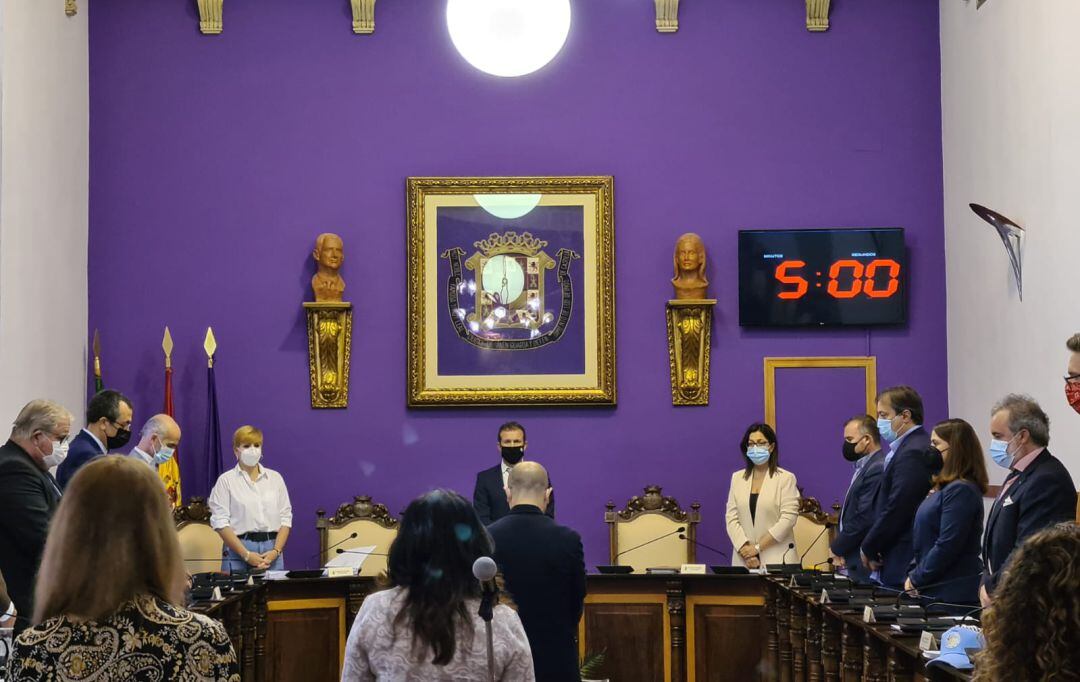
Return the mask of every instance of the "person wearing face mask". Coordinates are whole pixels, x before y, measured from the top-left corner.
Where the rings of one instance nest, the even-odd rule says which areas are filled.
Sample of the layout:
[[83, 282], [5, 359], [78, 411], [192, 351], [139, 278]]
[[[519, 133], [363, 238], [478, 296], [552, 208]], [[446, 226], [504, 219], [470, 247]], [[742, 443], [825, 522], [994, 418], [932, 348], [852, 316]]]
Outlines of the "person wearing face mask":
[[930, 600], [961, 604], [977, 605], [982, 565], [980, 550], [984, 509], [982, 498], [988, 487], [988, 477], [983, 454], [976, 433], [969, 423], [960, 419], [948, 419], [936, 425], [931, 434], [931, 446], [941, 453], [944, 462], [941, 471], [933, 480], [933, 490], [917, 509], [913, 531], [914, 561], [904, 585], [906, 591]]
[[988, 515], [982, 547], [984, 566], [980, 596], [982, 603], [988, 604], [1010, 554], [1031, 534], [1060, 522], [1073, 521], [1076, 507], [1076, 490], [1068, 470], [1047, 448], [1049, 441], [1049, 419], [1038, 404], [1027, 395], [1010, 394], [993, 406], [989, 428], [991, 433], [990, 454], [994, 462], [1009, 471]]
[[[521, 424], [512, 421], [501, 424], [496, 435], [500, 454], [500, 463], [477, 473], [473, 495], [473, 505], [482, 523], [487, 526], [509, 514], [510, 508], [506, 494], [506, 487], [510, 472], [515, 465], [524, 459], [527, 443], [525, 429]], [[555, 518], [555, 503], [553, 494], [549, 500], [545, 512], [548, 517]]]
[[137, 446], [128, 455], [144, 462], [156, 471], [158, 466], [170, 460], [177, 448], [181, 437], [181, 431], [176, 421], [170, 416], [166, 414], [157, 414], [145, 423], [140, 433], [140, 440]]
[[791, 546], [794, 542], [793, 529], [798, 517], [799, 493], [795, 475], [778, 466], [779, 452], [776, 434], [769, 424], [757, 423], [748, 427], [740, 443], [744, 466], [732, 474], [726, 509], [727, 531], [733, 546], [732, 565], [758, 568], [769, 564], [798, 563], [800, 557]]
[[[0, 571], [7, 582], [9, 594], [17, 612], [28, 616], [33, 613], [33, 597], [37, 571], [45, 545], [49, 523], [61, 499], [61, 490], [48, 470], [61, 462], [66, 453], [72, 414], [62, 406], [49, 400], [34, 400], [23, 407], [16, 419], [9, 439], [0, 449]], [[25, 620], [17, 620], [15, 624], [16, 634], [27, 626]]]
[[930, 453], [930, 437], [923, 428], [923, 403], [920, 395], [909, 386], [897, 386], [885, 390], [877, 398], [878, 428], [883, 440], [890, 444], [883, 462], [883, 472], [875, 499], [874, 520], [861, 545], [860, 561], [871, 573], [871, 580], [893, 589], [901, 590], [914, 554], [912, 530], [916, 511], [930, 490], [932, 478], [940, 468], [940, 453]]
[[133, 416], [133, 409], [131, 401], [118, 391], [106, 389], [94, 395], [86, 406], [87, 424], [71, 442], [67, 458], [57, 467], [56, 478], [63, 490], [78, 469], [94, 458], [122, 448], [130, 441]]
[[1080, 414], [1080, 332], [1072, 336], [1067, 342], [1067, 348], [1070, 352], [1070, 356], [1067, 367], [1067, 373], [1065, 377], [1065, 393], [1067, 401], [1074, 411]]
[[854, 472], [839, 517], [839, 526], [835, 537], [830, 544], [830, 550], [834, 565], [844, 570], [850, 579], [866, 582], [871, 574], [860, 562], [859, 548], [874, 519], [874, 500], [883, 471], [885, 454], [881, 447], [880, 436], [875, 418], [869, 415], [858, 415], [848, 420], [844, 427], [843, 457], [854, 464]]
[[292, 508], [287, 489], [280, 473], [261, 465], [263, 434], [258, 428], [246, 425], [236, 430], [233, 439], [234, 452], [238, 462], [235, 468], [222, 474], [216, 482], [208, 501], [211, 512], [211, 525], [221, 536], [225, 546], [222, 570], [230, 573], [244, 570], [261, 569], [284, 570], [283, 551], [290, 533], [292, 521]]

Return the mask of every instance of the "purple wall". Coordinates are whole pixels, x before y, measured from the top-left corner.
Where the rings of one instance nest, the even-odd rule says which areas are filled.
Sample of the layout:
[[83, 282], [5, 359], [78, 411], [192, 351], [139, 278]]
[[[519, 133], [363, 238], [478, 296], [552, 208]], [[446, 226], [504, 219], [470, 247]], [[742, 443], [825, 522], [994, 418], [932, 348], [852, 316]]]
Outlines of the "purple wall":
[[[557, 485], [559, 519], [583, 533], [589, 565], [606, 562], [605, 500], [621, 503], [654, 481], [685, 504], [702, 502], [702, 541], [727, 548], [723, 517], [729, 474], [740, 464], [736, 444], [746, 424], [762, 417], [762, 356], [877, 354], [880, 386], [907, 381], [924, 392], [929, 420], [946, 416], [946, 369], [937, 2], [836, 1], [828, 34], [808, 34], [798, 1], [685, 2], [677, 35], [657, 34], [651, 2], [574, 2], [573, 28], [563, 53], [543, 71], [522, 79], [502, 80], [476, 72], [455, 53], [446, 34], [443, 2], [379, 2], [375, 35], [352, 36], [347, 2], [227, 2], [222, 36], [199, 36], [194, 1], [111, 0], [90, 6], [91, 89], [90, 327], [101, 329], [106, 383], [135, 397], [138, 423], [162, 406], [162, 326], [169, 324], [175, 340], [176, 393], [186, 491], [194, 494], [204, 436], [206, 373], [201, 338], [211, 324], [220, 343], [217, 379], [225, 437], [243, 422], [265, 429], [267, 464], [282, 471], [293, 495], [297, 530], [288, 552], [293, 567], [317, 550], [313, 513], [366, 491], [398, 511], [419, 492], [441, 485], [470, 495], [475, 472], [496, 462], [495, 428], [503, 419], [520, 419], [529, 429], [531, 456], [547, 464]], [[405, 408], [405, 177], [412, 175], [486, 175], [611, 174], [616, 178], [618, 409], [409, 410]], [[911, 322], [904, 330], [742, 332], [737, 324], [735, 237], [738, 228], [869, 225], [905, 226], [911, 258]], [[704, 235], [718, 310], [713, 353], [712, 404], [706, 408], [671, 407], [664, 316], [675, 236], [690, 229]], [[345, 236], [347, 297], [356, 303], [350, 407], [345, 411], [310, 410], [302, 299], [308, 298], [314, 236], [329, 229]], [[861, 410], [858, 379], [842, 372], [778, 380], [783, 462], [826, 505], [843, 494], [850, 470], [840, 459], [838, 416]]]

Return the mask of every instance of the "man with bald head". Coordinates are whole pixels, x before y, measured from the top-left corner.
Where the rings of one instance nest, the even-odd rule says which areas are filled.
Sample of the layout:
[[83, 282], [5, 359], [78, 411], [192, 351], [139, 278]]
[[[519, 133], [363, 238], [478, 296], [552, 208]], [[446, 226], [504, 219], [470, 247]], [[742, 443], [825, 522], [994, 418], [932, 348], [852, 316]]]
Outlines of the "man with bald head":
[[141, 430], [139, 443], [128, 455], [137, 458], [156, 470], [158, 466], [168, 461], [173, 455], [180, 441], [181, 431], [176, 421], [170, 416], [166, 414], [157, 414], [148, 420]]
[[546, 470], [538, 462], [524, 461], [515, 465], [509, 473], [505, 490], [510, 512], [487, 528], [495, 542], [495, 559], [504, 577], [507, 588], [515, 602], [532, 650], [536, 678], [538, 682], [580, 680], [575, 635], [582, 612], [586, 588], [583, 549], [580, 536], [576, 531], [558, 524], [545, 514], [552, 492]]

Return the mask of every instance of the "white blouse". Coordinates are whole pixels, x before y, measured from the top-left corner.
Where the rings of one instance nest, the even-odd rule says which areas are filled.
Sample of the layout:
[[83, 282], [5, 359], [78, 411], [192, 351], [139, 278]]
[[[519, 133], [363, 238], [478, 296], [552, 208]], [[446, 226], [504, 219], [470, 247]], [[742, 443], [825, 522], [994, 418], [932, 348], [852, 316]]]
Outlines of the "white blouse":
[[254, 482], [239, 465], [222, 474], [217, 481], [208, 499], [211, 515], [210, 524], [215, 531], [230, 526], [237, 535], [252, 532], [274, 532], [283, 526], [292, 528], [292, 507], [284, 480], [278, 472], [259, 465], [259, 475]]
[[[395, 619], [405, 603], [405, 588], [396, 587], [372, 594], [364, 599], [347, 640], [342, 682], [406, 681], [411, 682], [487, 682], [488, 676], [486, 634], [484, 623], [477, 614], [480, 600], [469, 600], [465, 607], [472, 617], [473, 637], [467, 640], [465, 628], [460, 623], [456, 635], [456, 650], [451, 662], [444, 666], [434, 665], [430, 648], [422, 656], [413, 650], [413, 634], [406, 623], [395, 628]], [[494, 607], [492, 625], [496, 681], [508, 682], [536, 682], [529, 643], [517, 613], [506, 605]]]

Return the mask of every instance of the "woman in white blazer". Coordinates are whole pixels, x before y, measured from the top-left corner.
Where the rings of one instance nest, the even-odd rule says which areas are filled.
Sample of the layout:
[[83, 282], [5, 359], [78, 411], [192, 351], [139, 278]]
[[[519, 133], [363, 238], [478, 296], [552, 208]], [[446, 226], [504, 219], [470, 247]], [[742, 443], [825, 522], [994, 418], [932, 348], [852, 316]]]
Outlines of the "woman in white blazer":
[[769, 424], [751, 424], [746, 431], [740, 444], [745, 466], [732, 475], [727, 504], [726, 516], [727, 532], [733, 545], [732, 565], [756, 568], [769, 564], [798, 563], [797, 551], [791, 547], [794, 543], [793, 530], [798, 516], [799, 498], [795, 475], [778, 466], [778, 445], [775, 432]]

